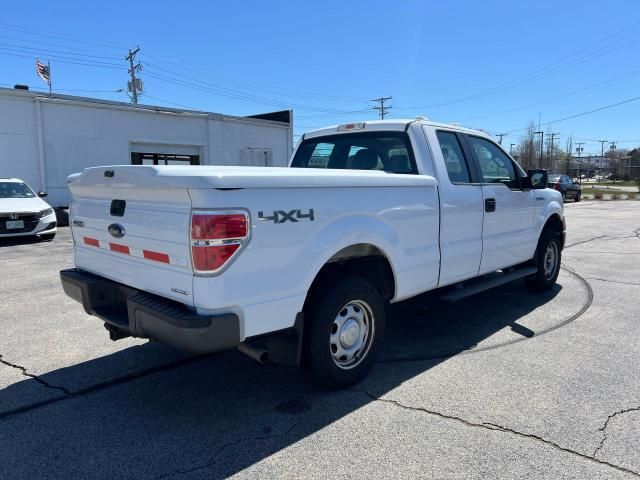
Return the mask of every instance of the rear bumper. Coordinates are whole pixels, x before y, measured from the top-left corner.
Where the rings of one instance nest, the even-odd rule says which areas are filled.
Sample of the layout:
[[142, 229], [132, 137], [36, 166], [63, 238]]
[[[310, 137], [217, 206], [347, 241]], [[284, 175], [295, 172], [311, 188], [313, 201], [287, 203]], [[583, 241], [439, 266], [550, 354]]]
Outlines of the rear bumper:
[[101, 319], [109, 325], [125, 333], [137, 337], [154, 339], [180, 350], [196, 353], [208, 353], [232, 349], [240, 344], [240, 328], [238, 315], [232, 313], [217, 315], [198, 315], [183, 304], [141, 291], [96, 275], [74, 269], [60, 271], [63, 290], [68, 296], [82, 304], [86, 312]]

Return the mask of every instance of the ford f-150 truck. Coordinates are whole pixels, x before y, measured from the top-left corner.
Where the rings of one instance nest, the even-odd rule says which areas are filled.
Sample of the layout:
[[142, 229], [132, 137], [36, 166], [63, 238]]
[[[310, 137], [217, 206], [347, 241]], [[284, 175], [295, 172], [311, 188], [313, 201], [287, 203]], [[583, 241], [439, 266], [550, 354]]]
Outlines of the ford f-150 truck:
[[305, 133], [295, 150], [289, 168], [190, 166], [113, 166], [89, 168], [67, 180], [73, 199], [70, 210], [76, 268], [60, 272], [64, 291], [83, 305], [86, 312], [103, 320], [112, 340], [130, 336], [153, 339], [190, 352], [205, 353], [237, 348], [259, 360], [306, 366], [318, 381], [334, 388], [349, 385], [361, 379], [371, 368], [381, 348], [385, 329], [385, 306], [435, 289], [447, 301], [521, 278], [532, 291], [550, 289], [557, 280], [565, 234], [561, 193], [546, 188], [546, 171], [525, 171], [486, 133], [419, 119], [351, 123]]

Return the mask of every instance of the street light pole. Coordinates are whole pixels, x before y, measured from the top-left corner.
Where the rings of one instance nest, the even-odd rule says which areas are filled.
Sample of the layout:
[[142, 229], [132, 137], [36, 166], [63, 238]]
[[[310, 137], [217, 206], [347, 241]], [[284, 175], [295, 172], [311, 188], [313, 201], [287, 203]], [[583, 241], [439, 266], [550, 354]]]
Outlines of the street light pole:
[[534, 132], [534, 135], [541, 135], [540, 146], [540, 161], [538, 167], [542, 169], [543, 156], [544, 136], [544, 132], [542, 131], [538, 131]]

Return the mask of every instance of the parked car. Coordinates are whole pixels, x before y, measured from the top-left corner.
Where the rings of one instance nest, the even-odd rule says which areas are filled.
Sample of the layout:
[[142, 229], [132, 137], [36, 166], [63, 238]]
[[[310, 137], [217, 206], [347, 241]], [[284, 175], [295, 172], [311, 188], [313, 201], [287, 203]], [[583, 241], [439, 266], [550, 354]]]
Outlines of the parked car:
[[344, 387], [360, 380], [374, 364], [383, 344], [386, 305], [434, 290], [448, 302], [521, 278], [533, 292], [552, 289], [558, 276], [566, 231], [561, 194], [547, 187], [546, 171], [525, 171], [486, 133], [424, 120], [385, 120], [346, 124], [305, 133], [287, 168], [192, 166], [116, 166], [89, 168], [67, 180], [73, 199], [70, 212], [76, 268], [60, 271], [65, 293], [82, 304], [85, 311], [103, 320], [112, 340], [132, 336], [154, 339], [184, 350], [203, 353], [235, 348], [261, 361], [306, 366], [318, 381], [332, 387]]
[[0, 178], [0, 238], [24, 236], [36, 236], [43, 240], [51, 240], [55, 237], [57, 229], [56, 216], [52, 207], [42, 199], [47, 194], [43, 192], [36, 193], [23, 181], [16, 178]]
[[572, 199], [578, 203], [581, 199], [581, 193], [582, 187], [570, 177], [566, 175], [554, 174], [550, 174], [548, 178], [549, 186], [561, 193], [563, 200]]

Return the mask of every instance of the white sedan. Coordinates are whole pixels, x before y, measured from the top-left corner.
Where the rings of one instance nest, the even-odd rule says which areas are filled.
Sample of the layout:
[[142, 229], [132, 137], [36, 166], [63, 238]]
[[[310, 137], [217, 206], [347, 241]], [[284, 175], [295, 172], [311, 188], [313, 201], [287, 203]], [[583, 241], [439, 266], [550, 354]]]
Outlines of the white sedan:
[[54, 238], [56, 233], [56, 216], [52, 207], [41, 198], [47, 195], [40, 191], [37, 195], [24, 181], [14, 178], [0, 178], [0, 238], [35, 235], [43, 240], [50, 240]]

